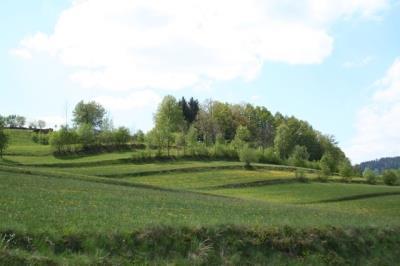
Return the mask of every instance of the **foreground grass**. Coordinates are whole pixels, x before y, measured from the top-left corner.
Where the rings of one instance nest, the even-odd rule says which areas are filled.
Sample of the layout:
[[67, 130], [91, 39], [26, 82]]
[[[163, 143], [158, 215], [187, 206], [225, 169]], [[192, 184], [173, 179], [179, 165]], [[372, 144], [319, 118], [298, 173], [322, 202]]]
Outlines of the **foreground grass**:
[[314, 229], [296, 229], [288, 227], [266, 229], [231, 226], [219, 226], [191, 228], [185, 227], [168, 227], [164, 226], [136, 230], [126, 233], [88, 234], [67, 234], [63, 235], [41, 234], [28, 234], [15, 231], [0, 231], [0, 264], [11, 265], [116, 265], [247, 265], [397, 265], [400, 250], [392, 247], [400, 245], [400, 229], [342, 229], [336, 228]]
[[138, 188], [119, 185], [112, 185], [58, 178], [53, 178], [12, 173], [0, 172], [0, 207], [2, 218], [0, 222], [0, 229], [11, 228], [29, 232], [52, 231], [63, 233], [68, 232], [107, 232], [115, 230], [124, 231], [156, 225], [204, 226], [222, 224], [232, 224], [252, 226], [274, 226], [289, 225], [299, 227], [332, 225], [341, 226], [349, 226], [353, 225], [362, 226], [376, 225], [385, 226], [395, 225], [399, 223], [399, 219], [385, 219], [359, 214], [350, 215], [338, 210], [323, 210], [319, 208], [269, 203], [216, 196], [193, 192], [177, 191], [165, 191], [155, 188]]
[[[126, 152], [56, 158], [46, 152], [47, 146], [35, 145], [24, 132], [12, 138], [11, 151], [0, 164], [0, 265], [158, 265], [162, 264], [183, 265], [359, 265], [397, 265], [400, 252], [400, 188], [380, 185], [351, 184], [341, 183], [341, 177], [332, 177], [328, 183], [316, 182], [315, 173], [307, 172], [308, 182], [302, 183], [294, 178], [293, 169], [289, 167], [257, 164], [254, 171], [244, 170], [239, 162], [178, 160], [149, 163], [131, 163], [133, 152]], [[365, 182], [361, 178], [355, 182]]]

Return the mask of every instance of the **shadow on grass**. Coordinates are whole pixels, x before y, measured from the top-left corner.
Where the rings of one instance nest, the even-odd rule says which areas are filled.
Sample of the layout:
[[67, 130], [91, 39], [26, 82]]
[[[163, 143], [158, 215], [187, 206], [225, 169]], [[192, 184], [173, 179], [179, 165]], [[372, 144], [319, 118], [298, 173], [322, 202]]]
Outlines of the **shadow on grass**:
[[7, 165], [17, 166], [21, 164], [17, 162], [9, 159], [7, 159], [3, 157], [4, 158], [0, 158], [0, 164]]
[[356, 195], [343, 197], [336, 198], [318, 201], [303, 203], [301, 204], [309, 204], [328, 203], [343, 202], [348, 201], [365, 199], [372, 198], [389, 196], [393, 196], [400, 195], [400, 191], [396, 192], [388, 192], [372, 193]]
[[217, 186], [205, 187], [201, 189], [226, 189], [245, 188], [258, 187], [272, 185], [283, 184], [300, 183], [304, 183], [304, 180], [303, 182], [293, 178], [283, 178], [281, 179], [276, 179], [264, 180], [256, 181], [241, 183], [236, 183], [228, 184]]

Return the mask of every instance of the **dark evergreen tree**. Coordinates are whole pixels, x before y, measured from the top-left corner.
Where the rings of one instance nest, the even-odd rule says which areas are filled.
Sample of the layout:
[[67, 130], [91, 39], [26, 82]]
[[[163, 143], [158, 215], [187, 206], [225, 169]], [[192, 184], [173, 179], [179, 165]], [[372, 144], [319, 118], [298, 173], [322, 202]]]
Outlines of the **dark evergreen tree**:
[[188, 103], [184, 97], [181, 97], [183, 98], [179, 101], [179, 105], [182, 109], [182, 110], [184, 117], [185, 120], [189, 125], [193, 123], [195, 120], [199, 111], [199, 102], [192, 97], [190, 99]]

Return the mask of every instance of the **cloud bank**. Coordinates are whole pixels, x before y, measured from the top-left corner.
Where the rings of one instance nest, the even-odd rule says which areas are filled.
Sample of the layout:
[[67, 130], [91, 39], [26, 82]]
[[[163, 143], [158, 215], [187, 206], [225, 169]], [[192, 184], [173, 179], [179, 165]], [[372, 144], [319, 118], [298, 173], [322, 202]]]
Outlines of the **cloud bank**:
[[352, 144], [347, 151], [351, 158], [356, 162], [375, 159], [382, 157], [395, 156], [400, 156], [400, 93], [400, 58], [397, 58], [388, 70], [385, 76], [380, 80], [376, 82], [377, 90], [371, 98], [370, 103], [362, 108], [358, 114], [356, 128], [357, 132], [352, 142]]
[[334, 40], [329, 34], [329, 27], [334, 21], [355, 16], [367, 18], [373, 17], [388, 4], [386, 0], [301, 0], [297, 1], [281, 0], [251, 0], [241, 1], [221, 0], [217, 1], [207, 0], [166, 1], [161, 0], [80, 0], [73, 2], [71, 7], [62, 12], [51, 34], [38, 32], [21, 40], [20, 45], [11, 51], [14, 55], [28, 59], [42, 53], [56, 57], [63, 64], [72, 69], [71, 79], [84, 88], [102, 88], [112, 90], [143, 90], [148, 89], [177, 90], [189, 87], [195, 87], [208, 82], [238, 79], [251, 80], [257, 77], [264, 62], [269, 61], [293, 64], [319, 64], [332, 53]]

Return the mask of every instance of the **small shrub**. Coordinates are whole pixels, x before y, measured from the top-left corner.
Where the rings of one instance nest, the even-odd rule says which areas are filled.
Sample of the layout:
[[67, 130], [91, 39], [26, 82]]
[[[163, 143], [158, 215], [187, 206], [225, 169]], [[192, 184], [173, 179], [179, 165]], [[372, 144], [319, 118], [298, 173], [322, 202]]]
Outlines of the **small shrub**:
[[49, 143], [49, 135], [47, 134], [41, 134], [39, 137], [39, 143], [43, 145], [48, 145]]
[[276, 164], [280, 164], [282, 163], [281, 160], [272, 147], [268, 148], [263, 151], [265, 152], [259, 151], [259, 161], [262, 163]]
[[304, 170], [298, 169], [293, 173], [295, 173], [295, 177], [298, 181], [302, 182], [306, 182], [307, 180], [306, 174]]
[[288, 160], [289, 165], [300, 167], [305, 167], [307, 162], [309, 158], [309, 154], [306, 147], [304, 146], [302, 146], [296, 145], [294, 148], [292, 153]]
[[363, 173], [363, 177], [365, 178], [367, 183], [372, 184], [376, 184], [377, 182], [377, 178], [375, 172], [368, 168], [366, 168]]
[[136, 153], [135, 152], [132, 156], [132, 160], [136, 162], [144, 162], [149, 161], [153, 159], [152, 153], [150, 149], [145, 149], [147, 150], [141, 150]]
[[339, 173], [342, 177], [344, 181], [349, 182], [351, 182], [352, 177], [353, 173], [353, 170], [351, 165], [349, 161], [344, 161], [340, 163], [339, 168]]
[[196, 146], [195, 151], [196, 156], [203, 158], [207, 158], [209, 157], [209, 153], [207, 148], [205, 144], [200, 144]]
[[321, 170], [322, 171], [319, 171], [317, 176], [317, 180], [323, 182], [327, 182], [329, 177], [326, 173], [327, 172], [325, 172]]
[[213, 148], [211, 153], [214, 158], [219, 159], [227, 157], [227, 149], [226, 145], [222, 144], [220, 144], [216, 143]]
[[48, 145], [49, 143], [49, 138], [50, 140], [49, 134], [39, 133], [32, 133], [31, 138], [33, 142], [44, 145]]
[[392, 186], [397, 184], [398, 180], [398, 178], [395, 171], [391, 170], [385, 170], [383, 174], [383, 180], [386, 185], [388, 185]]
[[322, 160], [320, 163], [321, 175], [322, 176], [325, 178], [328, 178], [332, 173], [330, 168], [329, 165], [325, 164]]
[[352, 176], [342, 176], [342, 179], [344, 182], [351, 183], [352, 179]]
[[329, 176], [334, 172], [335, 168], [335, 161], [332, 155], [328, 153], [325, 153], [322, 157], [320, 161], [320, 168], [324, 175]]
[[38, 143], [39, 142], [39, 138], [37, 133], [32, 133], [31, 137], [33, 142]]
[[245, 168], [251, 168], [251, 163], [255, 163], [258, 162], [259, 158], [255, 149], [250, 148], [246, 146], [239, 151], [239, 157], [240, 161], [245, 163]]

